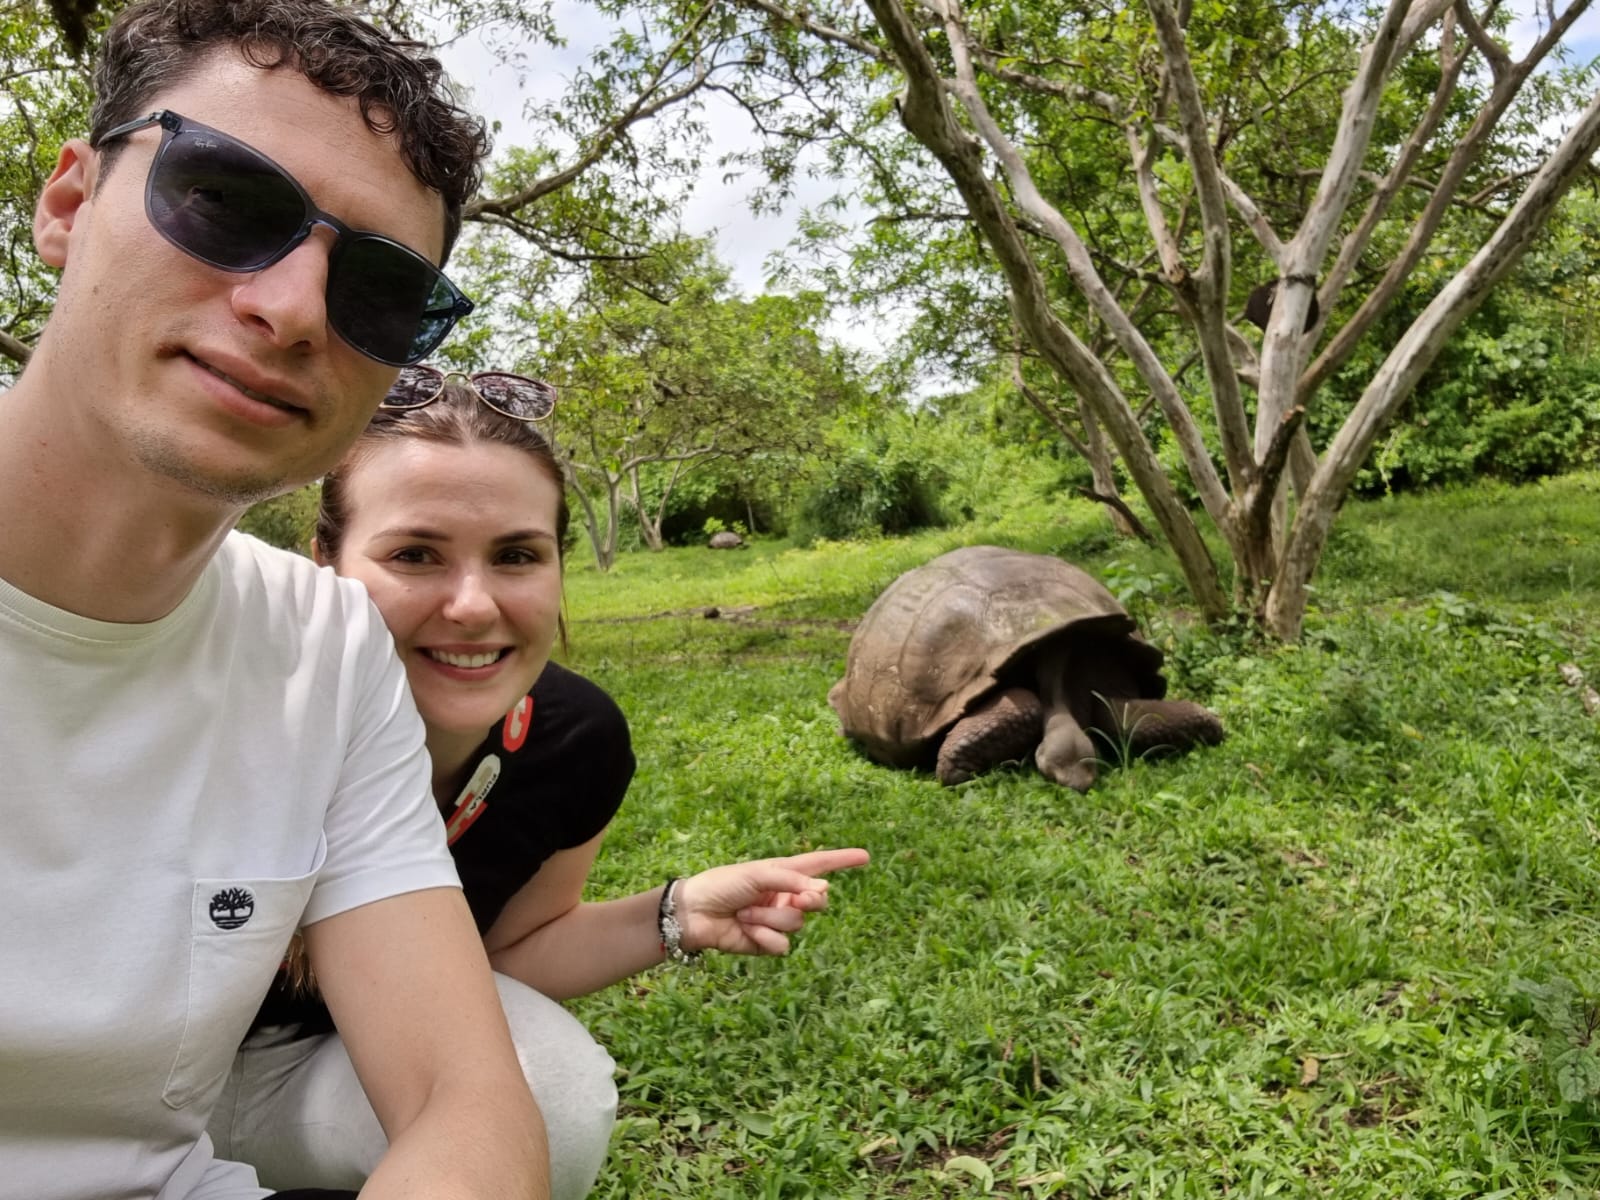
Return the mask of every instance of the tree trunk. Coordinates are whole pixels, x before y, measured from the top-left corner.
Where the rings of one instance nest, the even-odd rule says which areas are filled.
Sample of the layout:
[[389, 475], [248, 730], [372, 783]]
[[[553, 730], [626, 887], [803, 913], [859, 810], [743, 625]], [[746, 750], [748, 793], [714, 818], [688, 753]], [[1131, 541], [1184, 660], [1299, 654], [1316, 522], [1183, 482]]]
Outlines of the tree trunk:
[[602, 532], [597, 512], [592, 499], [584, 487], [570, 458], [563, 458], [565, 472], [570, 492], [577, 496], [583, 521], [595, 558], [597, 568], [602, 571], [608, 570], [612, 564], [614, 553], [614, 539], [608, 552], [606, 534]]
[[1455, 329], [1479, 307], [1492, 287], [1517, 264], [1557, 203], [1600, 146], [1600, 95], [1598, 91], [1586, 110], [1484, 246], [1434, 298], [1391, 350], [1322, 458], [1296, 514], [1284, 557], [1265, 604], [1264, 622], [1269, 631], [1286, 642], [1299, 639], [1311, 580], [1322, 555], [1330, 529], [1349, 487], [1376, 440]]
[[[1120, 501], [1113, 452], [1088, 405], [1080, 400], [1078, 407], [1084, 434], [1083, 444], [1086, 458], [1090, 466], [1094, 491], [1100, 496]], [[1149, 532], [1131, 520], [1125, 506], [1105, 501], [1114, 528], [1121, 537], [1150, 540]]]
[[608, 473], [605, 477], [607, 482], [607, 524], [603, 543], [597, 546], [597, 565], [601, 571], [608, 571], [615, 564], [620, 527], [620, 480]]
[[629, 501], [635, 513], [640, 528], [642, 540], [651, 552], [660, 552], [664, 546], [661, 530], [661, 515], [659, 511], [653, 516], [646, 512], [643, 503], [638, 464], [629, 465], [628, 474], [631, 489]]

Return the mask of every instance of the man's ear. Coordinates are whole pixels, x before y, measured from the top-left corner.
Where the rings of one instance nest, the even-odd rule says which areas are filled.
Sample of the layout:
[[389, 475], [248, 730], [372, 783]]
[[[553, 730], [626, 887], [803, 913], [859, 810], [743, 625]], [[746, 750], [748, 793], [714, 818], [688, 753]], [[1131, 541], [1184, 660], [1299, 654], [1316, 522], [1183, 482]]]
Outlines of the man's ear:
[[70, 236], [80, 212], [92, 193], [97, 166], [97, 156], [88, 143], [80, 139], [71, 139], [61, 147], [57, 165], [41, 192], [36, 208], [33, 228], [35, 245], [41, 258], [49, 265], [58, 269], [66, 266]]

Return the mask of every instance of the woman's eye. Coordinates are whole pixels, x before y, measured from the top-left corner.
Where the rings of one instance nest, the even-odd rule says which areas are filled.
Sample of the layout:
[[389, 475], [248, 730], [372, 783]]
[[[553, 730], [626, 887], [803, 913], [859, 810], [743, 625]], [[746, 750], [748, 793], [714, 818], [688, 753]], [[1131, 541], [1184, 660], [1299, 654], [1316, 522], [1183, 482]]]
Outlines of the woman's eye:
[[391, 553], [390, 561], [409, 564], [422, 564], [431, 561], [431, 554], [423, 547], [405, 547]]
[[502, 562], [511, 565], [519, 566], [526, 565], [535, 565], [544, 560], [538, 551], [523, 547], [516, 547], [504, 551], [502, 555]]

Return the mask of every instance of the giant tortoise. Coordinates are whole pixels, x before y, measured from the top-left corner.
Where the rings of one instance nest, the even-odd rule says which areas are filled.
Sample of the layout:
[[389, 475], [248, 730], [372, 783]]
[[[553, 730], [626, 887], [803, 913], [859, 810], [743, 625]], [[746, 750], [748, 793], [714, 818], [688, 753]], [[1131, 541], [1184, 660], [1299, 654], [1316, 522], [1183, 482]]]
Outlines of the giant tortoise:
[[1224, 734], [1217, 716], [1194, 702], [1164, 700], [1163, 653], [1140, 637], [1133, 619], [1107, 589], [1082, 570], [1053, 557], [990, 546], [972, 546], [950, 552], [900, 576], [871, 606], [851, 640], [845, 676], [829, 692], [845, 734], [861, 743], [871, 758], [896, 767], [934, 764], [941, 783], [956, 784], [1004, 761], [1030, 753], [1045, 776], [1081, 792], [1093, 782], [1101, 753], [1158, 754], [1219, 742]]

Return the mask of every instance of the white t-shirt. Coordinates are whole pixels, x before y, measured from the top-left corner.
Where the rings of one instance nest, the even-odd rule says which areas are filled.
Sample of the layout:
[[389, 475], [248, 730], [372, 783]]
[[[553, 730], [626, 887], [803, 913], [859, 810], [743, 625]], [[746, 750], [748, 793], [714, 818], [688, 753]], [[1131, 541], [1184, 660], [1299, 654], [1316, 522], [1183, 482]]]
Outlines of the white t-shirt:
[[0, 581], [0, 1196], [4, 1200], [250, 1200], [265, 1195], [249, 1169], [215, 1161], [203, 1132], [221, 1082], [296, 928], [393, 894], [458, 883], [431, 793], [422, 727], [382, 620], [361, 587], [243, 535], [233, 534], [176, 611], [149, 625], [108, 624], [54, 609]]

